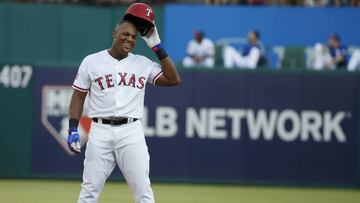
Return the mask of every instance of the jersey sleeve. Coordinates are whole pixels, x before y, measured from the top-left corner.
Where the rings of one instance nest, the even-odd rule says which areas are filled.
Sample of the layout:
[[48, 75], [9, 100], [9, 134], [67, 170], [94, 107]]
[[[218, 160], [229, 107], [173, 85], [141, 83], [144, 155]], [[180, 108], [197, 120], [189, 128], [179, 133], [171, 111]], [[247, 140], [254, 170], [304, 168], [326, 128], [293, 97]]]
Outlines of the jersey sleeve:
[[156, 80], [163, 74], [163, 72], [160, 65], [158, 63], [151, 61], [150, 64], [151, 69], [148, 80], [148, 83], [156, 85], [155, 84]]
[[85, 59], [82, 62], [78, 70], [78, 72], [73, 83], [72, 87], [77, 90], [84, 92], [88, 92], [90, 89], [91, 83], [91, 79], [88, 71], [89, 67], [88, 66], [88, 62], [85, 57]]
[[195, 43], [191, 40], [192, 41], [188, 41], [190, 42], [188, 43], [186, 51], [188, 55], [193, 56], [191, 55], [195, 55]]

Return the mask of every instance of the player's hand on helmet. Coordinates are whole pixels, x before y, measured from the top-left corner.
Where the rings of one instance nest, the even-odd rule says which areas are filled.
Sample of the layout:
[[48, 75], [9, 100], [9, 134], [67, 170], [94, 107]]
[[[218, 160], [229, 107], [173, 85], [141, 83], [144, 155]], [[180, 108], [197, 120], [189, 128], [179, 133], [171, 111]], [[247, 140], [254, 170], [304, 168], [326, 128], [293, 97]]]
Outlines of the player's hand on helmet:
[[156, 26], [154, 26], [149, 32], [147, 35], [143, 36], [141, 36], [149, 47], [151, 48], [155, 47], [155, 46], [160, 44], [161, 42]]
[[81, 153], [80, 136], [77, 128], [70, 128], [69, 131], [67, 142], [69, 149], [73, 152], [78, 154]]

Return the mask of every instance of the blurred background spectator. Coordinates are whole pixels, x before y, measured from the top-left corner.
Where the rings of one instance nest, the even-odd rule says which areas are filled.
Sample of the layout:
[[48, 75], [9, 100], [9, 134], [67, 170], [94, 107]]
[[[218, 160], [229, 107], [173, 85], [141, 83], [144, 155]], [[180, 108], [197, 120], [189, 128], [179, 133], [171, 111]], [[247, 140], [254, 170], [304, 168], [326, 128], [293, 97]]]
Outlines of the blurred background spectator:
[[320, 43], [316, 43], [314, 49], [313, 62], [312, 67], [316, 70], [321, 70], [326, 69], [330, 70], [341, 69], [346, 68], [347, 64], [347, 58], [348, 56], [347, 51], [347, 47], [342, 45], [341, 44], [340, 36], [336, 34], [334, 34], [329, 37], [328, 44], [327, 46], [323, 45]]
[[200, 4], [202, 3], [210, 5], [234, 5], [238, 4], [241, 5], [252, 5], [256, 6], [263, 5], [298, 6], [313, 7], [340, 7], [347, 6], [360, 7], [360, 0], [156, 0], [152, 1], [148, 0], [139, 1], [133, 0], [0, 0], [0, 2], [5, 2], [28, 3], [74, 3], [89, 4], [105, 6], [113, 6], [117, 5], [128, 4], [136, 2], [143, 2], [152, 4], [173, 3], [187, 3]]
[[223, 59], [225, 68], [235, 68], [233, 67], [244, 68], [253, 69], [262, 64], [259, 64], [265, 60], [264, 50], [263, 46], [259, 43], [260, 36], [259, 32], [255, 30], [251, 30], [248, 34], [248, 44], [244, 45], [243, 49], [242, 47], [242, 52], [240, 53], [232, 46], [226, 45], [223, 49]]
[[320, 7], [327, 6], [329, 4], [329, 0], [304, 0], [303, 5], [307, 7]]
[[[75, 3], [88, 4], [104, 6], [112, 6], [126, 4], [130, 4], [135, 2], [139, 2], [140, 1], [133, 0], [3, 0], [6, 2], [25, 3], [70, 3], [68, 4]], [[150, 2], [153, 3], [163, 3], [163, 1], [161, 0], [157, 0], [156, 1], [152, 1]], [[150, 1], [142, 1], [140, 2], [145, 2], [149, 3]]]
[[350, 2], [350, 6], [357, 7], [355, 6], [360, 7], [360, 0], [351, 0]]
[[209, 39], [204, 37], [204, 33], [201, 31], [195, 31], [194, 34], [194, 39], [190, 40], [187, 46], [186, 53], [187, 51], [187, 55], [183, 60], [183, 66], [186, 67], [190, 67], [199, 66], [209, 68], [213, 68], [214, 66], [214, 61], [215, 63], [214, 56], [215, 52], [214, 43]]
[[205, 0], [204, 2], [207, 4], [216, 4], [214, 5], [219, 4], [239, 4], [240, 2], [240, 0]]
[[[129, 4], [137, 2], [134, 0], [91, 0], [92, 2], [93, 3], [99, 5], [108, 6], [106, 5], [110, 6], [122, 4]], [[86, 2], [85, 0], [84, 4]], [[89, 0], [88, 2], [90, 2]]]

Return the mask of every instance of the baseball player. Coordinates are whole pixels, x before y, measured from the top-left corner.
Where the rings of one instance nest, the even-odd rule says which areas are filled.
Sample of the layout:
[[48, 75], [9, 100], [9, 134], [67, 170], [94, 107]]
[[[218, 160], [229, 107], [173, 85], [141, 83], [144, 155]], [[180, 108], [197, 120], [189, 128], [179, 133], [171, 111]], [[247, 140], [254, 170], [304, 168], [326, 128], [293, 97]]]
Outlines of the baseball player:
[[[149, 179], [149, 156], [142, 126], [140, 121], [143, 111], [146, 82], [159, 86], [172, 86], [180, 83], [180, 77], [172, 61], [163, 48], [154, 21], [154, 14], [151, 7], [142, 3], [136, 3], [129, 6], [122, 21], [117, 24], [113, 34], [113, 42], [111, 48], [89, 55], [83, 59], [73, 84], [74, 89], [69, 108], [69, 130], [68, 143], [70, 150], [76, 153], [80, 153], [80, 136], [78, 132], [78, 124], [83, 108], [85, 97], [89, 94], [89, 116], [93, 121], [91, 127], [85, 153], [82, 188], [77, 203], [92, 203], [97, 202], [106, 180], [117, 164], [118, 165], [131, 191], [136, 203], [151, 203], [155, 202]], [[161, 64], [154, 62], [143, 56], [130, 53], [135, 44], [138, 31], [149, 47], [153, 49]]]
[[197, 31], [195, 32], [194, 33], [194, 39], [190, 40], [187, 46], [187, 55], [183, 60], [183, 66], [188, 68], [196, 66], [202, 66], [208, 68], [212, 68], [214, 67], [215, 59], [215, 47], [213, 42], [209, 39], [204, 37], [204, 33], [201, 31]]

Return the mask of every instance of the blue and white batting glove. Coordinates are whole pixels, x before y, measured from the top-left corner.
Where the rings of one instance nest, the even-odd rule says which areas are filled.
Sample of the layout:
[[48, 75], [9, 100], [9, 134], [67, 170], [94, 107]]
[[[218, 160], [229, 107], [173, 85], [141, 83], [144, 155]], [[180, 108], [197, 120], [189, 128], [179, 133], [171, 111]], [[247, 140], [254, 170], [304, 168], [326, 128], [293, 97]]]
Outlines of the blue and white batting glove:
[[78, 129], [74, 127], [69, 129], [69, 133], [67, 141], [68, 146], [71, 151], [77, 153], [77, 154], [81, 153], [80, 147], [81, 149], [80, 140], [80, 136], [78, 132]]
[[156, 26], [147, 34], [148, 35], [142, 36], [140, 37], [143, 38], [147, 45], [151, 48], [153, 48], [161, 43], [161, 42]]
[[141, 36], [149, 47], [152, 49], [157, 56], [160, 61], [163, 59], [168, 57], [168, 55], [164, 49], [161, 44], [161, 42], [156, 26], [146, 35], [145, 36]]

